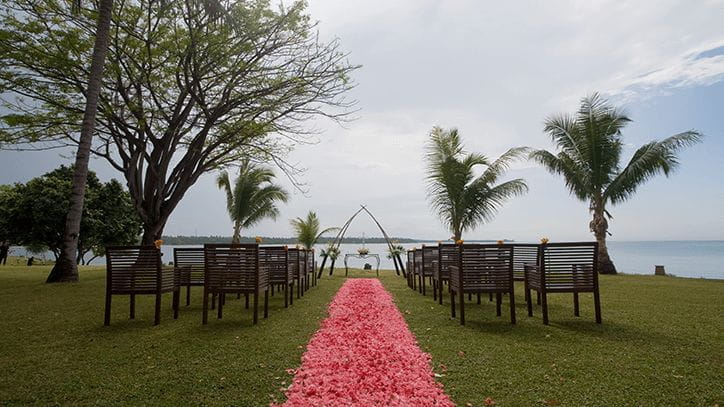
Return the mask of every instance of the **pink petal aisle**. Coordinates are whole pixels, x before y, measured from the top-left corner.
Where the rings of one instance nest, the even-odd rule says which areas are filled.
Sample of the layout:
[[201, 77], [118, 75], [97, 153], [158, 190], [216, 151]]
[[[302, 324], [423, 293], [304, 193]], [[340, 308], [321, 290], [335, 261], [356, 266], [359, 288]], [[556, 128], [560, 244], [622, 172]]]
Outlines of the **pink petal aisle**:
[[442, 385], [434, 381], [429, 355], [421, 350], [390, 295], [377, 279], [350, 279], [345, 282], [329, 306], [329, 315], [312, 338], [302, 359], [302, 366], [297, 370], [292, 384], [286, 394], [288, 399], [284, 406], [454, 406], [442, 389]]

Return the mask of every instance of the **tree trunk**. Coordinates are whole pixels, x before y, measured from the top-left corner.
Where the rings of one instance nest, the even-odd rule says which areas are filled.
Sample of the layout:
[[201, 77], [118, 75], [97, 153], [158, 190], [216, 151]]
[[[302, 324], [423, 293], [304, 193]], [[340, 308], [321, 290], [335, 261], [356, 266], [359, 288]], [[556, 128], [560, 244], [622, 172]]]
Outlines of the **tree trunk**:
[[329, 274], [330, 276], [333, 275], [334, 267], [336, 260], [337, 259], [332, 259], [331, 262], [330, 266], [330, 270]]
[[69, 209], [67, 214], [63, 242], [59, 259], [55, 264], [46, 281], [47, 283], [60, 282], [78, 282], [78, 270], [76, 260], [78, 242], [88, 171], [88, 165], [98, 103], [105, 61], [108, 48], [110, 28], [113, 6], [113, 0], [101, 0], [100, 2], [95, 41], [86, 96], [86, 103], [75, 163]]
[[234, 230], [232, 240], [232, 244], [238, 244], [241, 242], [240, 237], [240, 230], [241, 226], [237, 221], [234, 226]]
[[604, 274], [617, 274], [617, 271], [608, 253], [606, 242], [608, 228], [608, 224], [602, 209], [595, 209], [594, 212], [593, 218], [590, 224], [590, 228], [594, 235], [598, 243], [598, 261], [599, 273]]
[[144, 232], [141, 241], [141, 245], [147, 246], [154, 245], [156, 241], [161, 239], [164, 227], [165, 227], [165, 220], [163, 223], [159, 222], [155, 224], [149, 225], [144, 223], [143, 228]]
[[328, 256], [326, 255], [322, 255], [322, 260], [321, 265], [319, 269], [317, 278], [321, 278]]

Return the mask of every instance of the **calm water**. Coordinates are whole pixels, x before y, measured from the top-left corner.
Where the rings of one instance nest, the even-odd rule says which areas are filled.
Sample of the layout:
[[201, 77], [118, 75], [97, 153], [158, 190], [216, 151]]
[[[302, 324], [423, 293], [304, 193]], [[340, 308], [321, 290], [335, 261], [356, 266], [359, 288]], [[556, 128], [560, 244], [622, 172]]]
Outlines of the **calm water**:
[[[631, 274], [653, 274], [654, 265], [664, 265], [667, 273], [682, 277], [688, 277], [718, 279], [724, 279], [724, 241], [634, 241], [630, 242], [610, 241], [609, 250], [613, 260], [619, 272]], [[386, 257], [388, 247], [384, 244], [367, 244], [366, 247], [373, 253], [380, 254], [380, 269], [394, 269], [392, 261]], [[340, 248], [341, 254], [334, 268], [344, 273], [344, 254], [356, 254], [361, 244], [342, 244]], [[377, 264], [373, 258], [363, 259], [348, 258], [349, 267], [362, 268], [365, 263], [370, 263], [373, 267]], [[173, 246], [162, 246], [163, 262], [169, 262], [173, 260]], [[14, 247], [12, 255], [25, 255], [24, 248]], [[403, 244], [404, 248], [419, 247], [419, 244]], [[99, 257], [92, 264], [103, 264], [105, 260]], [[317, 250], [317, 255], [326, 245], [318, 245]], [[45, 255], [49, 260], [54, 257], [49, 253]]]

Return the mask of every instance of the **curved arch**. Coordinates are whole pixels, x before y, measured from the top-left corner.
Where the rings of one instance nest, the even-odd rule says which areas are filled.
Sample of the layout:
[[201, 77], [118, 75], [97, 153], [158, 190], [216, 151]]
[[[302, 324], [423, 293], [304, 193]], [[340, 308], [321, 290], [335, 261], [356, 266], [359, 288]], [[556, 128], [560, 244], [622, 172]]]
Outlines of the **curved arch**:
[[[384, 229], [379, 221], [365, 205], [360, 205], [360, 208], [343, 224], [332, 243], [332, 246], [338, 249], [348, 229], [352, 222], [359, 214], [363, 212], [367, 213], [379, 229], [383, 236], [392, 254], [394, 246], [389, 236]], [[402, 271], [403, 276], [406, 276], [406, 271], [402, 261], [398, 254], [392, 255], [392, 257], [397, 275], [400, 275], [400, 271]], [[324, 265], [326, 259], [325, 257], [318, 273], [318, 277], [322, 276]]]

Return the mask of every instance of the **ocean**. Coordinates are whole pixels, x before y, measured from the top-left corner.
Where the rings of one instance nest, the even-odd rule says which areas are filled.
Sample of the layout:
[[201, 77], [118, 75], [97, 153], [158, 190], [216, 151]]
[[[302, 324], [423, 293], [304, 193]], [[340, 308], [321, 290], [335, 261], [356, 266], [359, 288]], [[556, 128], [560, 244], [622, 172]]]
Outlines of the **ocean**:
[[[629, 274], [654, 274], [654, 265], [664, 265], [667, 274], [683, 277], [715, 279], [724, 279], [724, 241], [609, 241], [608, 245], [610, 254], [619, 272]], [[370, 253], [378, 254], [380, 259], [380, 269], [386, 270], [395, 269], [392, 260], [387, 258], [387, 246], [383, 244], [367, 244]], [[335, 273], [344, 273], [344, 254], [357, 254], [357, 250], [362, 244], [342, 244], [340, 248], [341, 254], [335, 265]], [[349, 267], [362, 268], [366, 262], [376, 267], [375, 258], [361, 259], [348, 256]], [[162, 247], [163, 259], [166, 263], [173, 261], [173, 246], [166, 245]], [[24, 248], [13, 246], [11, 255], [22, 256], [26, 255]], [[100, 265], [104, 264], [104, 258], [96, 258], [92, 264]], [[402, 244], [406, 248], [419, 247], [421, 243], [415, 244]], [[317, 256], [326, 245], [317, 245], [316, 250]], [[44, 256], [49, 259], [53, 259], [53, 255], [49, 252], [36, 257]]]

